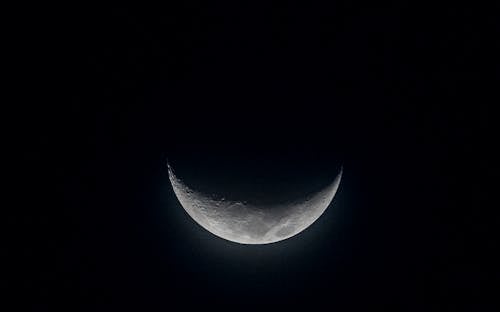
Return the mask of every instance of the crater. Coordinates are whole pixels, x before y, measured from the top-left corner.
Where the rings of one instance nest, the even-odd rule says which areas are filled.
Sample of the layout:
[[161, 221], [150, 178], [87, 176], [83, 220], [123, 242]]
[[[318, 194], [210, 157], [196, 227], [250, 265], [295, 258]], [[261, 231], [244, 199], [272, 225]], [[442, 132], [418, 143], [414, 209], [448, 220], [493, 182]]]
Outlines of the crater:
[[280, 237], [288, 236], [288, 235], [292, 234], [295, 229], [295, 226], [293, 225], [286, 225], [276, 232], [276, 235]]

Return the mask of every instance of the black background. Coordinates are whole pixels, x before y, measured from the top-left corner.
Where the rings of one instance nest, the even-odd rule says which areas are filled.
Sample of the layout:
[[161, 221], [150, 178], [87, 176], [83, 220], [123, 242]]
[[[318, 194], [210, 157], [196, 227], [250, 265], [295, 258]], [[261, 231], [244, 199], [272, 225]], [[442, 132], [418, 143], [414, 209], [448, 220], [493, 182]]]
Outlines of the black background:
[[[394, 308], [400, 310], [493, 310], [492, 300], [499, 272], [493, 268], [497, 223], [489, 197], [493, 178], [492, 91], [498, 67], [491, 59], [497, 45], [498, 26], [487, 9], [455, 4], [333, 2], [327, 5], [269, 3], [262, 5], [200, 3], [192, 1], [150, 6], [132, 5], [45, 8], [36, 21], [26, 27], [34, 40], [24, 56], [35, 64], [32, 75], [37, 99], [24, 106], [22, 183], [26, 182], [21, 198], [23, 217], [14, 221], [22, 259], [17, 280], [25, 302], [39, 311], [55, 309], [94, 311], [126, 310], [253, 309], [261, 310]], [[194, 223], [177, 202], [169, 184], [166, 166], [166, 157], [207, 180], [212, 177], [191, 168], [222, 168], [264, 181], [285, 173], [326, 172], [343, 164], [344, 175], [333, 205], [306, 232], [279, 243], [261, 246], [243, 246], [217, 238]]]

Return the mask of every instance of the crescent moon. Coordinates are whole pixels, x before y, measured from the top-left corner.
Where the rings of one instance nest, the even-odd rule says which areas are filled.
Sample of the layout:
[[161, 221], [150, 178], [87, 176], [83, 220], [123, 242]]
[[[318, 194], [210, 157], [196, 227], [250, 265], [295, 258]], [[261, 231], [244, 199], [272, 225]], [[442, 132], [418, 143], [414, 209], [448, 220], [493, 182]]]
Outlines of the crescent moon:
[[242, 244], [267, 244], [277, 242], [294, 236], [306, 229], [320, 217], [331, 203], [338, 189], [342, 174], [342, 167], [332, 183], [321, 190], [300, 199], [285, 203], [269, 206], [258, 206], [239, 201], [233, 201], [211, 197], [196, 191], [184, 184], [175, 174], [171, 166], [167, 163], [170, 183], [177, 198], [190, 217], [206, 230], [219, 237], [230, 241]]

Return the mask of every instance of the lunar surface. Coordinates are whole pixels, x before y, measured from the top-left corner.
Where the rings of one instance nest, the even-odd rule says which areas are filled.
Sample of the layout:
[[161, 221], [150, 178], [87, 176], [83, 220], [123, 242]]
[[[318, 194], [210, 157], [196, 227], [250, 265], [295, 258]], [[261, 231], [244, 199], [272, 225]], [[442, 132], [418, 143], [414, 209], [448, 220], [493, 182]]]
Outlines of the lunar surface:
[[168, 163], [169, 178], [176, 196], [187, 213], [201, 226], [213, 234], [227, 240], [243, 244], [268, 244], [289, 238], [303, 231], [319, 218], [330, 204], [338, 188], [342, 174], [342, 168], [333, 181], [326, 187], [310, 195], [284, 203], [268, 206], [251, 205], [245, 202], [220, 199], [196, 191], [186, 185], [174, 173], [174, 171]]

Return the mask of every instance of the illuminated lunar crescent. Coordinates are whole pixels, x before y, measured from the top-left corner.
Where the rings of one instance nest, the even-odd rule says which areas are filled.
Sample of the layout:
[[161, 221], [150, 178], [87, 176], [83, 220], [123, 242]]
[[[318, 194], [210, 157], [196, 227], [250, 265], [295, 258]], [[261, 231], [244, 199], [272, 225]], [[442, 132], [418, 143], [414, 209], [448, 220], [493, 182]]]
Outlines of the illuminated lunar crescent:
[[342, 174], [342, 168], [333, 182], [321, 190], [302, 198], [285, 203], [268, 206], [258, 206], [249, 204], [245, 202], [214, 198], [196, 191], [184, 184], [174, 173], [173, 169], [168, 165], [169, 178], [175, 194], [183, 208], [197, 223], [214, 235], [233, 242], [244, 244], [267, 244], [283, 240], [298, 234], [307, 228], [321, 216], [330, 204], [338, 188]]

